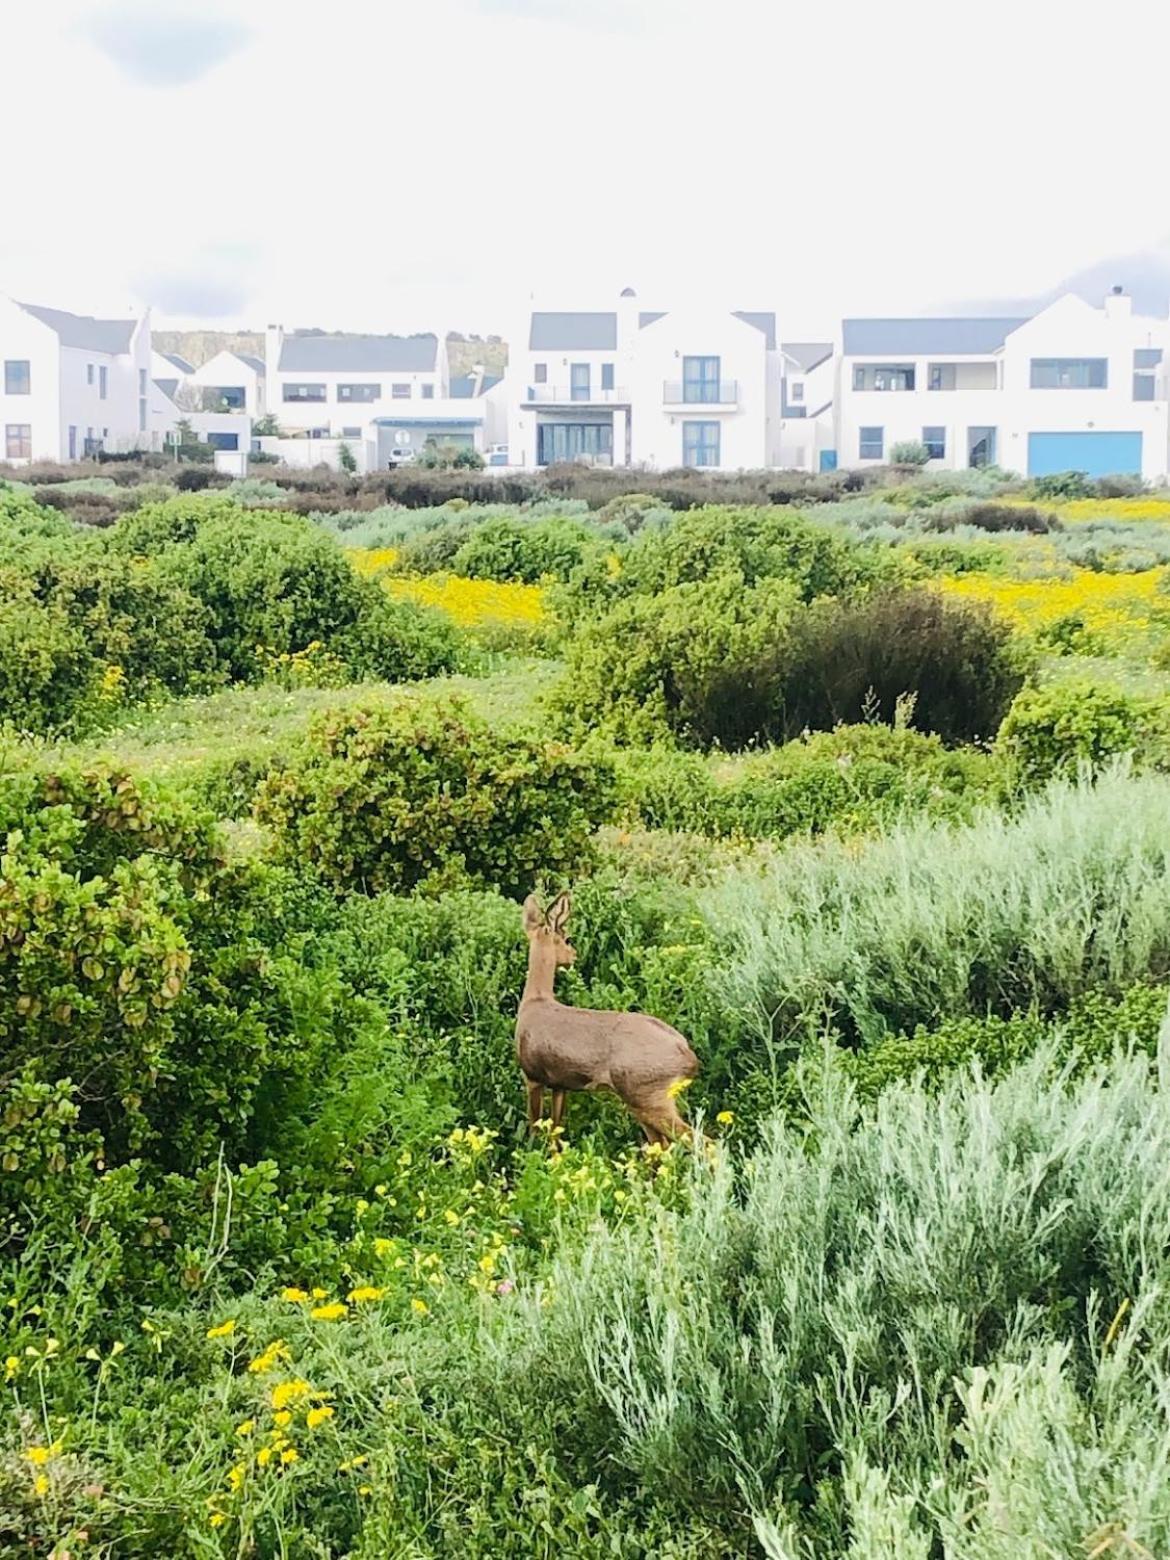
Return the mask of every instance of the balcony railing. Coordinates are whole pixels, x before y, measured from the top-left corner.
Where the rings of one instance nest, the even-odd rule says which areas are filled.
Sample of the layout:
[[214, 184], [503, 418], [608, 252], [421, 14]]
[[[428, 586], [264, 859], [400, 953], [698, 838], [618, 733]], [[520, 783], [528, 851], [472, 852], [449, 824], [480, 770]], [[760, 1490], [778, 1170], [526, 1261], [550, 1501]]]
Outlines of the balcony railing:
[[666, 381], [663, 388], [664, 404], [693, 406], [738, 405], [738, 382], [730, 381], [692, 383]]
[[628, 404], [630, 398], [628, 390], [621, 388], [574, 387], [570, 385], [536, 384], [527, 386], [527, 402], [535, 404], [556, 404], [605, 405]]

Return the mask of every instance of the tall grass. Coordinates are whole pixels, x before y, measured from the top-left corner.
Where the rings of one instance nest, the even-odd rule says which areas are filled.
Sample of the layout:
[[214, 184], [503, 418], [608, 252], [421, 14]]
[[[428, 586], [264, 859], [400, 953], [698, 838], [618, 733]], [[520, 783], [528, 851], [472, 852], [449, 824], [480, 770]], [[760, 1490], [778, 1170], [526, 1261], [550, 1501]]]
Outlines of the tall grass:
[[1009, 816], [988, 809], [967, 827], [925, 822], [901, 824], [865, 846], [833, 840], [787, 849], [764, 867], [737, 869], [709, 896], [706, 913], [729, 955], [717, 978], [725, 1000], [770, 1047], [796, 1047], [831, 1026], [853, 1043], [866, 1044], [890, 1032], [967, 1014], [1004, 1013], [1030, 1006], [1051, 1013], [1094, 986], [1114, 995], [1138, 980], [1161, 978], [1170, 970], [1170, 783], [1163, 777], [1134, 775], [1121, 765], [1093, 784], [1059, 784]]

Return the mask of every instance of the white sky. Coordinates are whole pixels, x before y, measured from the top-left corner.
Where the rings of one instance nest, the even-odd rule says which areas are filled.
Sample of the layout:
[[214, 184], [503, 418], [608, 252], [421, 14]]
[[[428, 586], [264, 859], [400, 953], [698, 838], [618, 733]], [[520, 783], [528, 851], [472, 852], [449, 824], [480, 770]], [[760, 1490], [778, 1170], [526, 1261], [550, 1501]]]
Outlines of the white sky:
[[56, 0], [0, 6], [5, 172], [0, 205], [0, 292], [81, 312], [112, 312], [149, 302], [157, 325], [302, 325], [371, 330], [457, 329], [506, 334], [532, 291], [565, 307], [600, 305], [631, 284], [645, 307], [705, 297], [734, 308], [776, 308], [789, 338], [825, 333], [842, 314], [917, 312], [959, 298], [1036, 293], [1103, 256], [1153, 248], [1170, 235], [1167, 176], [1170, 118], [1164, 86], [1170, 18], [1167, 0], [979, 0], [563, 0]]

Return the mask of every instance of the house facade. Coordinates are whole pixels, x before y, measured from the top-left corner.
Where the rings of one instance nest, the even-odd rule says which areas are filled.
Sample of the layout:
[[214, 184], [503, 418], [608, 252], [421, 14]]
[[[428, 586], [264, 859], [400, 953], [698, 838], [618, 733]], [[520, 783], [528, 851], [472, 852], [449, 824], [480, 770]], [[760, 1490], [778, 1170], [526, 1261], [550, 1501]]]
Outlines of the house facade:
[[152, 420], [151, 350], [149, 313], [129, 319], [98, 319], [0, 297], [0, 459], [21, 463], [39, 459], [62, 461], [82, 459], [101, 450], [124, 451], [162, 447]]
[[253, 418], [262, 417], [266, 410], [266, 363], [258, 357], [224, 349], [191, 372], [188, 382], [201, 391], [205, 410], [213, 412], [244, 413]]
[[846, 319], [843, 324], [836, 362], [832, 448], [819, 458], [821, 466], [863, 467], [888, 461], [897, 443], [924, 443], [934, 469], [995, 465], [1032, 477], [1072, 469], [1094, 476], [1128, 472], [1154, 481], [1170, 471], [1170, 431], [1167, 369], [1170, 356], [1170, 320], [1133, 315], [1130, 297], [1116, 287], [1097, 309], [1070, 293], [1030, 318]]
[[526, 319], [508, 363], [507, 386], [509, 465], [536, 468], [560, 461], [586, 460], [603, 465], [701, 468], [731, 470], [777, 464], [780, 454], [781, 369], [774, 314], [702, 309], [661, 312], [641, 311], [635, 294], [627, 288], [612, 310], [573, 312], [534, 309]]

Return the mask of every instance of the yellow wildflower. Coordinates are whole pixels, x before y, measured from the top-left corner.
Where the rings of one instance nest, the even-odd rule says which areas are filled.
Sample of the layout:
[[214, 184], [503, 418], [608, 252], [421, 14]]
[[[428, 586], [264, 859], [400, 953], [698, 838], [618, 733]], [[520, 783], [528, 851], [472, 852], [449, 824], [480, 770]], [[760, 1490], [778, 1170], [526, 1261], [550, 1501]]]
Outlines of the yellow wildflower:
[[367, 1497], [372, 1494], [372, 1488], [368, 1485], [362, 1485], [358, 1487], [358, 1495]]
[[392, 1254], [395, 1244], [393, 1240], [381, 1237], [375, 1239], [374, 1244], [375, 1254], [379, 1257], [384, 1257]]
[[315, 1287], [312, 1291], [312, 1298], [319, 1301], [324, 1300], [328, 1298], [328, 1291], [319, 1287]]
[[224, 1513], [216, 1511], [211, 1514], [209, 1519], [210, 1525], [214, 1528], [218, 1528], [224, 1525], [227, 1519]]
[[292, 1412], [286, 1409], [274, 1411], [273, 1417], [274, 1423], [279, 1427], [283, 1429], [291, 1423], [293, 1416]]
[[359, 1303], [377, 1301], [385, 1297], [386, 1289], [372, 1286], [359, 1286], [348, 1293], [347, 1298], [350, 1302]]
[[254, 1431], [256, 1426], [256, 1422], [254, 1418], [249, 1418], [237, 1425], [235, 1433], [239, 1436], [244, 1437], [250, 1436]]
[[256, 1459], [258, 1466], [265, 1467], [270, 1463], [273, 1453], [271, 1447], [262, 1447], [257, 1453]]
[[244, 1464], [237, 1464], [230, 1469], [226, 1481], [233, 1492], [238, 1492], [245, 1480], [246, 1468]]
[[209, 1329], [206, 1334], [208, 1339], [216, 1339], [229, 1336], [234, 1332], [236, 1324], [233, 1319], [228, 1319], [223, 1322]]
[[26, 1459], [35, 1466], [42, 1467], [49, 1462], [55, 1454], [54, 1448], [34, 1445], [25, 1452]]
[[258, 1356], [249, 1362], [248, 1369], [251, 1373], [262, 1374], [274, 1369], [278, 1364], [291, 1358], [290, 1352], [283, 1339], [277, 1339], [268, 1345], [266, 1349]]
[[454, 1227], [460, 1223], [460, 1215], [454, 1210], [449, 1208], [445, 1210], [444, 1217], [448, 1225]]
[[274, 1409], [279, 1410], [310, 1396], [312, 1391], [308, 1382], [301, 1378], [298, 1378], [278, 1384], [272, 1389], [271, 1400]]
[[716, 1119], [717, 1123], [724, 1126], [731, 1125], [734, 1121], [734, 1113], [729, 1110], [722, 1110], [717, 1114]]
[[282, 1464], [289, 1464], [297, 1460], [299, 1455], [295, 1447], [287, 1447], [280, 1453], [280, 1460]]
[[429, 1308], [425, 1301], [419, 1298], [415, 1297], [410, 1302], [412, 1310], [420, 1316], [429, 1314]]
[[334, 1302], [329, 1304], [316, 1306], [311, 1311], [311, 1317], [316, 1320], [329, 1322], [339, 1320], [347, 1315], [348, 1308], [343, 1302]]
[[5, 1380], [10, 1381], [20, 1374], [21, 1367], [21, 1362], [18, 1356], [10, 1355], [5, 1359]]
[[47, 1476], [43, 1473], [36, 1475], [34, 1482], [34, 1491], [38, 1497], [43, 1497], [47, 1494], [50, 1487], [50, 1482]]
[[281, 1298], [286, 1301], [296, 1303], [307, 1301], [310, 1297], [307, 1291], [293, 1286], [287, 1286], [281, 1290]]
[[306, 1425], [311, 1430], [316, 1428], [334, 1416], [334, 1409], [330, 1406], [325, 1405], [309, 1410], [306, 1416]]

